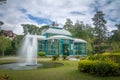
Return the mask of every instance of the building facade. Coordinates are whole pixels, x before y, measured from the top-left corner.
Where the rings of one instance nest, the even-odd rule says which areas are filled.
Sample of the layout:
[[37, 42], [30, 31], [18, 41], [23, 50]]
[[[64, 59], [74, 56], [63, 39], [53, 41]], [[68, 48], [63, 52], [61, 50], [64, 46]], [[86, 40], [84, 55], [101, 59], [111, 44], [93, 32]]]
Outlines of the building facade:
[[73, 38], [71, 33], [66, 30], [62, 28], [55, 27], [52, 27], [48, 28], [49, 29], [43, 31], [42, 34], [42, 35], [38, 41], [38, 52], [43, 51], [47, 54], [45, 55], [66, 55], [70, 56], [79, 55], [87, 55], [87, 42], [85, 40], [81, 39], [79, 39]]

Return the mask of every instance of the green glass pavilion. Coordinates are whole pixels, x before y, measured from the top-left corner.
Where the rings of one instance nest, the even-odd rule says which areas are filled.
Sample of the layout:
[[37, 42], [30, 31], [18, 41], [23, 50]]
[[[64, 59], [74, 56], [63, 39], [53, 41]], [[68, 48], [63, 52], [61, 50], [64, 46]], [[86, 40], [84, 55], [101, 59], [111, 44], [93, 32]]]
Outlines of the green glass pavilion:
[[71, 33], [66, 30], [62, 28], [55, 27], [51, 27], [46, 30], [43, 30], [42, 32], [42, 36], [39, 36], [38, 47], [38, 52], [43, 51], [45, 52], [47, 56], [56, 55], [66, 55], [70, 56], [79, 55], [87, 55], [87, 42], [85, 40], [81, 39], [79, 39], [73, 38]]

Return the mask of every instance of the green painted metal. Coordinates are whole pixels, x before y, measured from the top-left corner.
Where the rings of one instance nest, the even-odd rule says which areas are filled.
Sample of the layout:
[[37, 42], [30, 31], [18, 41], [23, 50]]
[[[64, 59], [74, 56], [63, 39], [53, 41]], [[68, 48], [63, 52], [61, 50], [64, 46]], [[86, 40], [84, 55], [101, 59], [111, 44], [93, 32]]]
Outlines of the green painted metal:
[[[64, 39], [51, 39], [47, 40], [39, 40], [38, 43], [38, 51], [42, 51], [46, 52], [46, 55], [56, 55], [56, 54], [60, 55], [64, 55], [66, 50], [68, 50], [68, 54], [71, 55], [87, 55], [87, 43], [74, 43], [74, 40]], [[58, 34], [47, 33], [43, 35], [47, 37], [46, 38], [50, 37], [51, 36], [60, 35]], [[63, 35], [66, 36], [68, 35]], [[73, 36], [68, 36], [71, 37]]]

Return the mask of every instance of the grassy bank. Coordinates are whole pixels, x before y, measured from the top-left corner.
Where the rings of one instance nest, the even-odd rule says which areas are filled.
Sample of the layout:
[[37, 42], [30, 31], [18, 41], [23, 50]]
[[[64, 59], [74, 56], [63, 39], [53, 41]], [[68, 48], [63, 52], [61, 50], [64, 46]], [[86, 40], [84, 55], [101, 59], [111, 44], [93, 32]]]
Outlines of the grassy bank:
[[[41, 69], [33, 70], [0, 70], [0, 74], [8, 74], [12, 79], [13, 80], [120, 80], [120, 77], [100, 77], [92, 75], [85, 73], [83, 73], [79, 72], [77, 66], [78, 68], [78, 62], [76, 61], [70, 61], [64, 60], [66, 61], [58, 61], [56, 62], [60, 62], [64, 64], [65, 65], [60, 67], [54, 68]], [[4, 61], [2, 62], [6, 62], [8, 61]], [[51, 60], [46, 60], [49, 61]]]

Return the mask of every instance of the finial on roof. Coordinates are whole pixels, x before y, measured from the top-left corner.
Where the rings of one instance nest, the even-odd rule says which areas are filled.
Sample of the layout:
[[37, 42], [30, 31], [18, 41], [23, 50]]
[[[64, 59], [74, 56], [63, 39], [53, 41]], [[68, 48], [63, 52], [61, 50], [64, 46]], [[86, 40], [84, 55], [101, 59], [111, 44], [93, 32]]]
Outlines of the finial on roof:
[[57, 22], [58, 21], [54, 21], [51, 25], [53, 27], [58, 27], [59, 26]]

